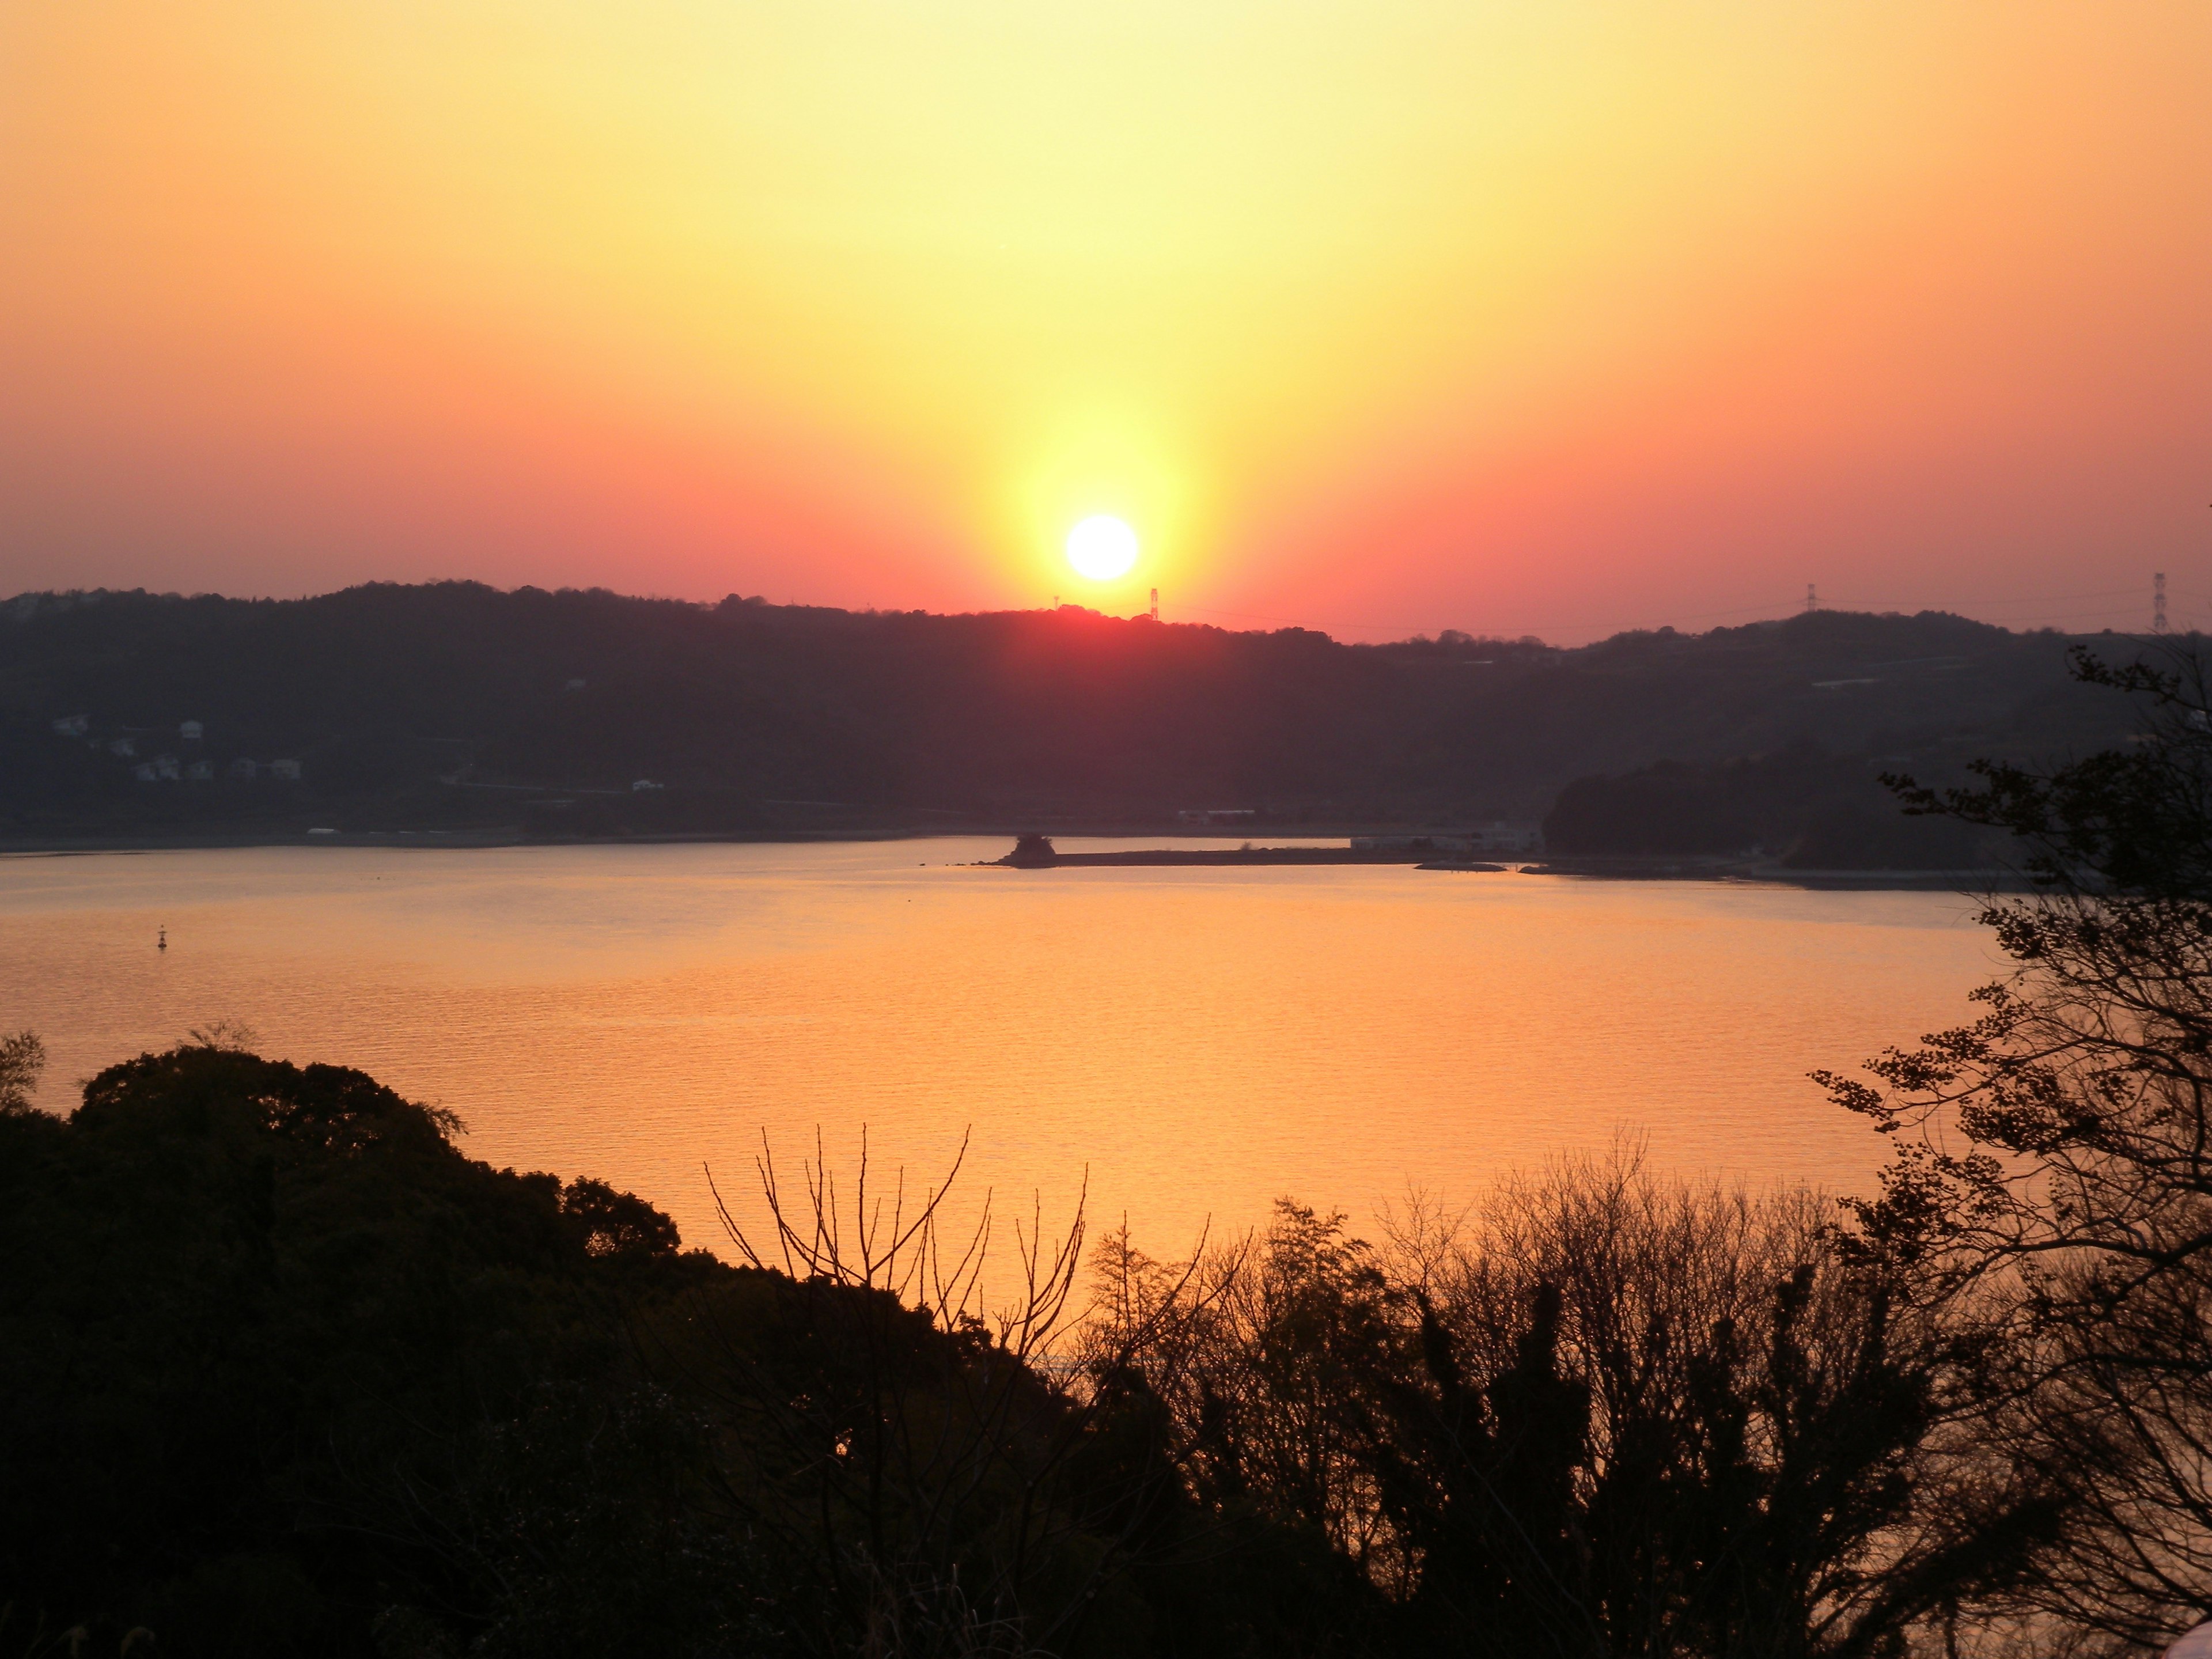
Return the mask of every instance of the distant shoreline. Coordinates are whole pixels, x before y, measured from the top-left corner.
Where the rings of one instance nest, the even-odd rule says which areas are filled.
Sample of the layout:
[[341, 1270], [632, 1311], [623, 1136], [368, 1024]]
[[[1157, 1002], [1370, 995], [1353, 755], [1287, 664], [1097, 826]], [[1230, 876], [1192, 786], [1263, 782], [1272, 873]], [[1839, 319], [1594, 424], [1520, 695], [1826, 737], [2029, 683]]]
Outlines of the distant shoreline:
[[[652, 831], [623, 834], [527, 835], [514, 825], [392, 830], [334, 828], [329, 832], [262, 829], [160, 835], [0, 836], [0, 857], [307, 847], [503, 848], [684, 844], [808, 844], [965, 839], [1012, 842], [1030, 828], [992, 822], [969, 825], [915, 825]], [[1228, 841], [1249, 838], [1243, 831], [1158, 828], [1158, 824], [1052, 825], [1048, 834], [1076, 839]], [[1399, 830], [1327, 824], [1275, 830], [1268, 833], [1291, 842], [1342, 842], [1355, 835], [1413, 833]]]
[[1865, 871], [1804, 869], [1737, 860], [1704, 860], [1678, 857], [1489, 860], [1473, 856], [1439, 856], [1435, 850], [1398, 848], [1249, 846], [1240, 848], [1160, 848], [1055, 854], [1048, 861], [1018, 865], [1009, 857], [975, 866], [1042, 874], [1060, 869], [1401, 866], [1441, 873], [1513, 874], [1616, 881], [1698, 881], [1722, 884], [1790, 886], [1811, 890], [1929, 890], [1975, 893], [2023, 890], [2027, 884], [2014, 872], [1996, 870]]
[[[2001, 892], [2025, 890], [2029, 884], [2014, 872], [2002, 870], [1801, 870], [1741, 860], [1678, 856], [1516, 859], [1510, 862], [1455, 858], [1410, 848], [1373, 849], [1279, 844], [1243, 848], [1178, 847], [1061, 854], [1042, 869], [1398, 866], [1447, 873], [1510, 873], [1612, 881], [1692, 881], [1725, 884], [1778, 885], [1814, 890]], [[994, 827], [969, 829], [927, 828], [678, 833], [550, 838], [497, 830], [240, 833], [189, 836], [69, 837], [0, 841], [0, 860], [200, 851], [343, 848], [487, 850], [599, 846], [851, 844], [945, 839], [1013, 839], [1016, 831]], [[1127, 841], [1158, 834], [1163, 840], [1221, 841], [1225, 836], [1162, 834], [1116, 825], [1070, 830], [1056, 825], [1053, 833], [1071, 839]], [[1288, 839], [1305, 842], [1346, 840], [1352, 831], [1328, 827], [1300, 831]], [[981, 860], [965, 868], [1010, 867], [1000, 860]], [[1403, 834], [1362, 827], [1356, 833]]]
[[[563, 836], [526, 835], [516, 826], [406, 830], [243, 830], [197, 834], [93, 836], [0, 837], [0, 858], [60, 856], [196, 850], [246, 850], [311, 847], [488, 849], [534, 847], [724, 844], [740, 845], [793, 845], [885, 842], [932, 839], [962, 839], [1013, 842], [1022, 830], [994, 823], [969, 826], [879, 826], [842, 828], [680, 831]], [[1073, 827], [1054, 823], [1048, 833], [1073, 839], [1227, 841], [1243, 838], [1238, 832], [1112, 824]], [[1275, 830], [1277, 836], [1292, 842], [1344, 842], [1353, 835], [1409, 833], [1397, 829], [1323, 825]], [[1408, 862], [1432, 854], [1408, 854], [1383, 861]]]

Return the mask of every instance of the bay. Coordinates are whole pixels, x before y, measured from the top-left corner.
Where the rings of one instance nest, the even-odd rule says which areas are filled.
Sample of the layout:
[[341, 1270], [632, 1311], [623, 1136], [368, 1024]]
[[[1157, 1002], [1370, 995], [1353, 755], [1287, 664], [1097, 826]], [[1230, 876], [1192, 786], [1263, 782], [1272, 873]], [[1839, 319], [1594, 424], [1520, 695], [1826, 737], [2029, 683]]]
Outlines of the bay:
[[[179, 851], [0, 860], [0, 1028], [40, 1031], [53, 1059], [40, 1103], [63, 1111], [96, 1069], [223, 1019], [250, 1026], [265, 1054], [358, 1066], [408, 1095], [459, 1112], [468, 1152], [498, 1164], [605, 1178], [668, 1209], [690, 1243], [724, 1249], [707, 1170], [748, 1226], [761, 1221], [752, 1166], [764, 1140], [788, 1170], [816, 1146], [849, 1183], [866, 1132], [877, 1188], [944, 1171], [969, 1138], [958, 1193], [964, 1215], [990, 1190], [999, 1216], [1063, 1224], [1086, 1187], [1093, 1229], [1122, 1218], [1160, 1255], [1261, 1222], [1278, 1195], [1347, 1211], [1361, 1226], [1412, 1189], [1462, 1203], [1504, 1171], [1632, 1138], [1665, 1170], [1865, 1189], [1886, 1149], [1804, 1078], [1970, 1016], [1964, 994], [1998, 965], [1966, 900], [1951, 895], [1420, 872], [1402, 866], [1019, 871], [972, 867], [1006, 843], [951, 838], [871, 843]], [[1066, 851], [1132, 844], [1063, 839]]]

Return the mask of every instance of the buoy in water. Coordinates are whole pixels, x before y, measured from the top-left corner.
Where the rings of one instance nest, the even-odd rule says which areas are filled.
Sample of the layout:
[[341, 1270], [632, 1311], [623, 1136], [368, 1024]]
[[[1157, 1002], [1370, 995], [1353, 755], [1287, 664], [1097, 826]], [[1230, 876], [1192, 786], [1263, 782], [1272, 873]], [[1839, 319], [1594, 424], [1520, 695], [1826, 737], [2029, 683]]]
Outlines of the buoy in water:
[[157, 950], [166, 951], [167, 947], [166, 927], [162, 927], [157, 930]]

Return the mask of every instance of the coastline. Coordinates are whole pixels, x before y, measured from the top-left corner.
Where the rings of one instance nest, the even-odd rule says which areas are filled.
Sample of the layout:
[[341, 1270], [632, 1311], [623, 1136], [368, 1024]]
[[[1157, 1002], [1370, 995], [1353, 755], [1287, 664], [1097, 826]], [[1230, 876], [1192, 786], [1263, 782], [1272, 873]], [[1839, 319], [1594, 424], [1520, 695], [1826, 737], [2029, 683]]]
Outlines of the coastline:
[[1766, 861], [1674, 857], [1492, 860], [1474, 857], [1437, 857], [1432, 849], [1317, 846], [1247, 846], [1238, 848], [1157, 848], [1093, 852], [1056, 852], [1029, 860], [1011, 854], [971, 866], [1037, 872], [1062, 869], [1197, 867], [1397, 866], [1443, 873], [1510, 874], [1613, 881], [1688, 881], [1714, 884], [1794, 887], [1808, 890], [1952, 891], [1972, 894], [2027, 890], [2029, 884], [2017, 872], [2002, 870], [1868, 870], [1799, 869]]
[[[1971, 894], [2027, 891], [2031, 884], [2014, 871], [1796, 869], [1759, 860], [1675, 856], [1523, 858], [1504, 862], [1437, 857], [1431, 851], [1406, 848], [1370, 849], [1310, 845], [1174, 847], [1096, 853], [1066, 852], [1033, 869], [1398, 866], [1443, 873], [1507, 873], [1601, 881], [1682, 881], [1793, 887], [1808, 890], [1950, 891]], [[204, 835], [0, 838], [0, 860], [296, 848], [488, 850], [531, 847], [865, 843], [938, 839], [1013, 839], [1016, 830], [988, 825], [971, 828], [923, 827], [694, 832], [562, 836], [525, 836], [514, 827], [420, 830], [245, 831]], [[1065, 837], [1127, 841], [1152, 833], [1122, 825], [1092, 824], [1074, 829], [1055, 824], [1054, 833]], [[1301, 825], [1300, 842], [1345, 840], [1354, 831], [1332, 826], [1309, 830]], [[1218, 841], [1224, 837], [1162, 834], [1159, 838]], [[996, 859], [967, 867], [1020, 867]], [[1379, 833], [1363, 825], [1355, 833]]]
[[1932, 890], [1978, 894], [2032, 890], [2033, 885], [2019, 871], [2002, 868], [1911, 870], [1802, 868], [1763, 860], [1656, 856], [1648, 858], [1553, 858], [1523, 865], [1522, 873], [1593, 880], [1688, 880], [1729, 884], [1791, 886], [1813, 890]]

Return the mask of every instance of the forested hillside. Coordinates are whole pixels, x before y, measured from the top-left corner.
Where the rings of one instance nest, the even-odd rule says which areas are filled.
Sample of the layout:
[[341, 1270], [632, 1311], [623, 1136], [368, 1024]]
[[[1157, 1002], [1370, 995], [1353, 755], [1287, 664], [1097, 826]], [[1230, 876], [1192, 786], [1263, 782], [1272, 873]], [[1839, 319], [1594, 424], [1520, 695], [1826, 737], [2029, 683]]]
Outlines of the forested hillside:
[[[1954, 617], [1819, 613], [1700, 635], [1634, 633], [1573, 650], [1462, 636], [1358, 647], [1302, 629], [1245, 633], [1064, 610], [942, 617], [779, 606], [734, 597], [715, 605], [457, 584], [370, 586], [284, 603], [128, 593], [23, 594], [0, 612], [0, 835], [17, 846], [69, 839], [471, 827], [546, 836], [1076, 824], [1169, 828], [1184, 808], [1252, 807], [1263, 827], [1541, 817], [1571, 781], [1674, 762], [1703, 766], [1816, 748], [1881, 805], [1872, 775], [1886, 764], [1943, 777], [1968, 753], [2036, 757], [2083, 750], [2110, 741], [2109, 714], [2066, 678], [2063, 636], [2014, 633]], [[1652, 836], [1607, 826], [1605, 803], [1585, 800], [1574, 833], [1596, 852]]]

